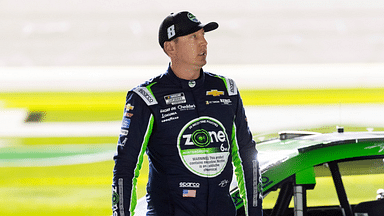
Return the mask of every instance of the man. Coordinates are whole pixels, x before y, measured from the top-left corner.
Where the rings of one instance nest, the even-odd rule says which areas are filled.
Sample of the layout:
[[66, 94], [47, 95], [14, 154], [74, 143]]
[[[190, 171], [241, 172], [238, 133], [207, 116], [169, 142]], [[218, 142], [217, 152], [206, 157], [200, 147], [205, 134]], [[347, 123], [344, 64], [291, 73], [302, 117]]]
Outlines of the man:
[[150, 80], [128, 92], [116, 155], [114, 157], [115, 162], [113, 182], [113, 215], [133, 215], [136, 204], [136, 184], [145, 151], [149, 159], [149, 177], [147, 185], [147, 215], [164, 216], [236, 216], [236, 209], [229, 193], [229, 188], [233, 173], [232, 161], [235, 167], [235, 172], [247, 215], [262, 215], [262, 200], [260, 175], [256, 148], [247, 124], [243, 106], [238, 90], [232, 79], [205, 72], [201, 68], [206, 64], [207, 44], [204, 33], [218, 28], [218, 23], [212, 22], [204, 25], [191, 13], [185, 11], [170, 15], [164, 19], [159, 30], [159, 43], [171, 60], [168, 70], [163, 74]]

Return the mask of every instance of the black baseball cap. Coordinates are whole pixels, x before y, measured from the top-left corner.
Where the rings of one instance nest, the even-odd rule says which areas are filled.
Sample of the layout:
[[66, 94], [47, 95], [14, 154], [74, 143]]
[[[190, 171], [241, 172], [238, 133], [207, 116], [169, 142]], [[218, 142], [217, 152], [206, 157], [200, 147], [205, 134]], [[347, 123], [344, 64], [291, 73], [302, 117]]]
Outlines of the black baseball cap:
[[209, 32], [218, 28], [218, 23], [212, 22], [206, 24], [202, 24], [193, 14], [187, 11], [177, 12], [176, 14], [172, 13], [164, 19], [160, 26], [159, 31], [159, 43], [162, 48], [164, 48], [164, 41], [170, 41], [178, 37], [187, 35], [195, 32], [203, 28], [205, 32]]

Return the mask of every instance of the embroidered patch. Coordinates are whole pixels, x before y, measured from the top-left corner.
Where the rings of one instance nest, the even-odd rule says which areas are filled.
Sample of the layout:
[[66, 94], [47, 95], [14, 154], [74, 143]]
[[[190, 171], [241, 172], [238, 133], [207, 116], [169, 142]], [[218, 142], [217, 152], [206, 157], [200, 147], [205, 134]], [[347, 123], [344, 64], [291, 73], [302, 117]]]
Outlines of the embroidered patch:
[[182, 91], [181, 93], [171, 94], [173, 95], [168, 95], [164, 96], [164, 101], [165, 99], [166, 104], [176, 105], [177, 104], [186, 103], [186, 100], [185, 95]]
[[125, 118], [124, 118], [122, 122], [122, 126], [120, 127], [125, 128], [129, 128], [131, 121], [131, 119]]
[[124, 115], [124, 116], [129, 118], [133, 116], [133, 114], [131, 113], [126, 112]]
[[134, 106], [133, 106], [129, 103], [125, 106], [126, 110], [127, 111], [135, 109], [134, 108]]
[[190, 20], [194, 22], [199, 23], [199, 21], [193, 14], [189, 13], [188, 12], [187, 16]]
[[224, 95], [224, 91], [219, 91], [216, 89], [212, 89], [211, 91], [207, 91], [206, 94], [207, 95], [217, 96]]
[[184, 189], [183, 192], [183, 197], [196, 197], [196, 190], [190, 190]]
[[149, 106], [157, 104], [157, 102], [155, 98], [152, 94], [147, 88], [143, 87], [138, 87], [132, 90], [137, 93], [146, 103]]

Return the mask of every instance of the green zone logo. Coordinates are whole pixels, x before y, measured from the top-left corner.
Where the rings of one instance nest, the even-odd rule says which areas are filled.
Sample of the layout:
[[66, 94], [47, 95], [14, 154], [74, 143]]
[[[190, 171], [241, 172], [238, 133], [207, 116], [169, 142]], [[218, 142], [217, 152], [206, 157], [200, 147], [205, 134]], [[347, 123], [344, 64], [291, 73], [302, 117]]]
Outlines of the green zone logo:
[[115, 191], [112, 196], [112, 205], [114, 205], [118, 204], [119, 200], [119, 196]]
[[[117, 191], [117, 187], [116, 186], [112, 186], [112, 206], [113, 216], [117, 216], [118, 215], [119, 205], [118, 206], [120, 197]], [[120, 182], [120, 179], [119, 180]]]
[[191, 137], [194, 144], [199, 147], [205, 147], [209, 145], [211, 141], [210, 136], [209, 138], [209, 134], [206, 130], [202, 129], [201, 129], [194, 131]]
[[214, 118], [202, 116], [187, 123], [180, 132], [177, 141], [177, 145], [180, 157], [186, 168], [196, 175], [204, 177], [214, 177], [220, 174], [227, 164], [230, 148], [228, 136], [224, 127], [221, 122]]

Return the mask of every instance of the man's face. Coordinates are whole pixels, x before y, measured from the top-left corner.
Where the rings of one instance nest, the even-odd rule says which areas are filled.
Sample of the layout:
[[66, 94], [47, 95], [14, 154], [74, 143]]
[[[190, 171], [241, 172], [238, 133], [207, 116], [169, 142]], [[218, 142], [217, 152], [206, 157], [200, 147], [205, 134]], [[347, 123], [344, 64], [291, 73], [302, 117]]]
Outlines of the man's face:
[[204, 34], [205, 34], [203, 29], [199, 29], [201, 30], [185, 36], [178, 37], [175, 45], [176, 51], [175, 55], [176, 59], [175, 60], [179, 63], [183, 65], [196, 67], [196, 69], [202, 68], [206, 64], [207, 48], [207, 42], [205, 39]]

